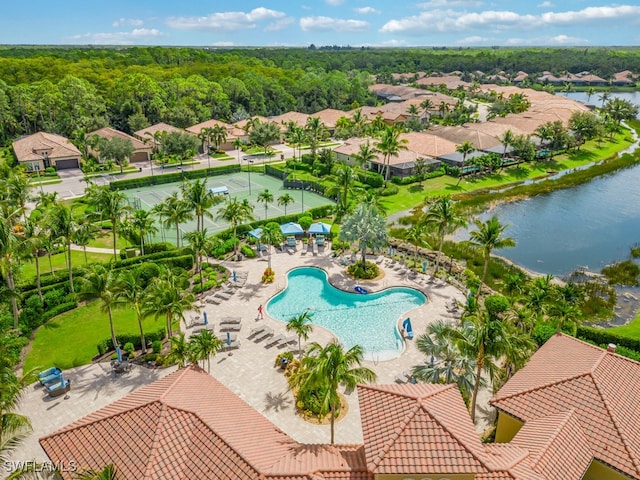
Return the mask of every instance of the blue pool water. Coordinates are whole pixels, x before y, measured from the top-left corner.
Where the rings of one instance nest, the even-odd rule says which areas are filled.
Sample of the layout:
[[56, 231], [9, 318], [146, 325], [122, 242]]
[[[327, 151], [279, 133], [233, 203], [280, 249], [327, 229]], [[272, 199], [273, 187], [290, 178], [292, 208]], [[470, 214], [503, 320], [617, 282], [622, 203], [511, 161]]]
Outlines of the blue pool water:
[[366, 360], [383, 360], [398, 357], [404, 346], [402, 338], [397, 328], [398, 321], [405, 317], [409, 311], [423, 305], [427, 298], [420, 292], [410, 288], [398, 287], [390, 288], [381, 292], [364, 295], [341, 291], [330, 285], [325, 272], [319, 268], [305, 267], [292, 270], [288, 273], [288, 283], [287, 288], [275, 296], [266, 305], [267, 313], [274, 318], [285, 322], [308, 309], [312, 314], [312, 323], [319, 325], [333, 332], [347, 349], [357, 344], [363, 347]]

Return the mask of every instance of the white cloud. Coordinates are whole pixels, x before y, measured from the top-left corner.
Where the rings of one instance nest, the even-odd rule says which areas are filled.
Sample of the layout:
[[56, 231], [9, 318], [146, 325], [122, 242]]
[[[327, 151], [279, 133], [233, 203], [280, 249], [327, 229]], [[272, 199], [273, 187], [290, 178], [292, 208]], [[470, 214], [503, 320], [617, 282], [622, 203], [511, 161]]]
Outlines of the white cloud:
[[141, 27], [144, 23], [143, 21], [138, 19], [120, 18], [112, 23], [112, 26], [118, 28], [116, 27], [126, 26]]
[[539, 8], [551, 8], [555, 5], [552, 2], [548, 1], [544, 1], [536, 6]]
[[528, 30], [558, 25], [581, 24], [598, 21], [601, 25], [604, 21], [636, 19], [640, 16], [640, 6], [620, 5], [611, 7], [588, 7], [578, 11], [556, 12], [546, 12], [538, 15], [528, 14], [520, 14], [510, 11], [496, 11], [490, 10], [478, 12], [455, 11], [450, 9], [446, 10], [429, 10], [413, 16], [388, 21], [379, 31], [385, 33], [407, 33], [422, 34], [426, 31], [434, 30], [442, 32], [463, 31], [474, 29], [489, 29], [496, 31], [511, 29], [524, 29]]
[[368, 22], [364, 21], [349, 19], [339, 19], [322, 16], [316, 16], [314, 17], [304, 17], [299, 20], [300, 28], [304, 31], [326, 31], [349, 32], [362, 32], [368, 30], [370, 26]]
[[269, 9], [262, 7], [253, 9], [249, 12], [217, 12], [207, 16], [195, 17], [171, 17], [167, 19], [167, 25], [172, 28], [183, 30], [201, 30], [224, 31], [233, 31], [239, 29], [252, 29], [256, 28], [256, 22], [281, 19], [286, 16], [284, 12]]
[[294, 22], [294, 19], [291, 17], [285, 17], [269, 24], [264, 28], [264, 32], [274, 32], [283, 30]]
[[211, 46], [225, 47], [229, 47], [234, 46], [234, 42], [230, 41], [219, 41], [211, 44]]
[[423, 9], [438, 8], [467, 7], [477, 7], [482, 6], [483, 2], [479, 0], [431, 0], [417, 4], [418, 7]]
[[344, 3], [344, 0], [325, 0], [327, 4], [335, 6], [342, 5], [340, 4]]
[[455, 42], [456, 44], [461, 45], [473, 45], [486, 44], [492, 42], [493, 40], [489, 38], [480, 36], [470, 36], [459, 40]]
[[507, 45], [518, 46], [527, 46], [531, 45], [536, 46], [567, 46], [586, 45], [590, 43], [589, 40], [577, 37], [571, 37], [563, 34], [550, 37], [518, 38], [509, 38], [506, 42]]
[[354, 11], [360, 14], [381, 14], [380, 10], [378, 10], [370, 6], [366, 6], [364, 7], [358, 8], [354, 8]]
[[156, 29], [134, 29], [130, 32], [88, 33], [72, 36], [71, 39], [84, 43], [90, 44], [107, 45], [130, 45], [142, 43], [160, 37], [164, 36], [164, 33]]

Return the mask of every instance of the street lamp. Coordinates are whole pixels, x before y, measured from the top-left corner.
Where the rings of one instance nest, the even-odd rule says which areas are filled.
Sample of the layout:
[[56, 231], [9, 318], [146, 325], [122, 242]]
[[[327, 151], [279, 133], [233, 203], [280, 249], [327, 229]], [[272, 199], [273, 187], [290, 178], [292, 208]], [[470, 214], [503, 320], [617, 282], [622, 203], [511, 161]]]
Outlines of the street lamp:
[[243, 161], [244, 159], [247, 163], [247, 165], [248, 171], [247, 169], [248, 174], [249, 190], [249, 195], [251, 195], [251, 189], [250, 170], [250, 165], [255, 161], [251, 158], [247, 157], [243, 157]]

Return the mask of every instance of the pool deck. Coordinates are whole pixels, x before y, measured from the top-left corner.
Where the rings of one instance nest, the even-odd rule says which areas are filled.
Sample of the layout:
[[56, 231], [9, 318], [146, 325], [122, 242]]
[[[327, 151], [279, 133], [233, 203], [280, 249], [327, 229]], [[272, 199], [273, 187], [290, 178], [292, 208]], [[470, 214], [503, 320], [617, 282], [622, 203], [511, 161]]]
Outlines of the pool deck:
[[[274, 283], [267, 285], [261, 284], [261, 276], [267, 266], [267, 259], [263, 258], [223, 263], [228, 268], [247, 280], [231, 297], [217, 305], [205, 303], [198, 315], [206, 310], [209, 323], [214, 325], [214, 333], [222, 335], [218, 323], [223, 316], [241, 317], [240, 330], [236, 333], [241, 347], [229, 352], [220, 352], [211, 359], [211, 374], [297, 441], [307, 443], [329, 443], [330, 426], [309, 424], [294, 413], [294, 401], [283, 374], [274, 365], [275, 357], [286, 348], [267, 347], [265, 341], [257, 342], [248, 337], [252, 328], [262, 324], [269, 326], [276, 334], [294, 335], [285, 331], [285, 323], [268, 317], [265, 311], [264, 319], [257, 319], [257, 309], [286, 286], [286, 273], [293, 268], [303, 266], [315, 266], [325, 270], [331, 283], [338, 288], [352, 292], [357, 283], [374, 292], [393, 286], [405, 286], [415, 288], [425, 293], [428, 299], [426, 304], [409, 312], [414, 330], [414, 340], [407, 340], [405, 350], [399, 358], [379, 362], [365, 361], [364, 365], [375, 371], [379, 377], [376, 383], [394, 383], [396, 375], [426, 360], [416, 349], [415, 338], [422, 334], [429, 323], [438, 319], [457, 321], [457, 315], [449, 312], [447, 307], [454, 300], [461, 303], [465, 300], [464, 294], [455, 287], [440, 281], [429, 283], [426, 275], [419, 274], [412, 279], [396, 264], [392, 267], [386, 259], [380, 266], [384, 273], [383, 277], [375, 281], [356, 282], [346, 276], [344, 267], [326, 247], [324, 252], [317, 255], [296, 253], [275, 252], [272, 256], [272, 267], [277, 274]], [[65, 372], [65, 377], [72, 380], [72, 388], [68, 396], [48, 399], [39, 386], [29, 387], [25, 393], [20, 411], [31, 419], [34, 431], [25, 441], [15, 460], [34, 459], [45, 462], [46, 457], [37, 440], [78, 419], [175, 370], [175, 367], [167, 369], [151, 369], [136, 367], [129, 373], [119, 376], [112, 374], [108, 362], [75, 368]], [[355, 391], [346, 393], [349, 411], [345, 418], [336, 423], [336, 442], [341, 443], [363, 443], [357, 395]], [[325, 344], [334, 338], [330, 331], [315, 326], [309, 340]], [[197, 329], [197, 325], [183, 325], [182, 329], [189, 336]], [[199, 312], [186, 312], [187, 324]], [[479, 398], [486, 403], [489, 393]], [[290, 349], [297, 350], [297, 345], [291, 345]]]

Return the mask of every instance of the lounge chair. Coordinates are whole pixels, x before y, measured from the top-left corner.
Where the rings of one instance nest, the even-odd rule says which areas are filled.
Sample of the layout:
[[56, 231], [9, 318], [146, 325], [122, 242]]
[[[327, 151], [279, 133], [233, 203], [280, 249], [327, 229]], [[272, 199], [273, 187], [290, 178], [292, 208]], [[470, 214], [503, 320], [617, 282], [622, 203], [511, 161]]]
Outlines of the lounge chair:
[[288, 236], [286, 239], [286, 246], [295, 249], [297, 245], [297, 242], [294, 236]]
[[320, 246], [324, 246], [325, 242], [325, 237], [322, 235], [318, 235], [316, 238], [316, 245]]
[[52, 367], [39, 373], [38, 376], [40, 383], [43, 385], [50, 383], [55, 379], [62, 373], [60, 369], [56, 367]]
[[[229, 341], [233, 343], [233, 342], [237, 341], [237, 333], [229, 333]], [[227, 343], [227, 336], [226, 334], [224, 335], [218, 335], [217, 338], [225, 344]]]
[[220, 324], [220, 329], [219, 327], [220, 332], [238, 332], [242, 329], [240, 324]]
[[263, 331], [258, 334], [254, 336], [253, 340], [257, 343], [269, 337], [273, 336], [274, 332], [273, 331], [270, 327], [266, 327]]
[[62, 395], [70, 391], [70, 380], [65, 380], [61, 375], [61, 379], [57, 382], [47, 387], [47, 392], [50, 397], [57, 397]]
[[293, 248], [289, 247], [285, 247], [286, 250], [289, 255], [293, 255], [295, 252], [295, 250]]
[[382, 255], [381, 255], [376, 258], [375, 263], [379, 265], [383, 262], [385, 257]]
[[234, 340], [236, 341], [231, 341], [230, 345], [225, 342], [223, 346], [220, 349], [220, 351], [226, 351], [230, 350], [237, 349], [240, 347], [240, 341], [238, 340]]
[[227, 300], [232, 296], [234, 292], [230, 291], [218, 291], [215, 295], [215, 296], [223, 299], [223, 300]]
[[205, 302], [209, 304], [220, 304], [221, 300], [220, 298], [213, 295], [212, 295], [205, 297]]
[[275, 336], [266, 341], [265, 346], [265, 347], [270, 348], [268, 347], [274, 346], [285, 340], [285, 336], [281, 334], [282, 335]]
[[278, 348], [282, 348], [288, 345], [293, 343], [297, 343], [298, 339], [296, 335], [291, 335], [291, 336], [283, 338], [284, 339], [280, 341], [277, 346]]
[[395, 375], [394, 379], [396, 383], [399, 383], [404, 384], [409, 382], [409, 377], [404, 373], [406, 372], [403, 372], [396, 375]]
[[241, 317], [223, 317], [220, 323], [223, 324], [240, 324], [241, 322]]
[[254, 327], [250, 332], [247, 338], [251, 338], [252, 337], [257, 336], [263, 333], [268, 327], [264, 325], [256, 327]]

